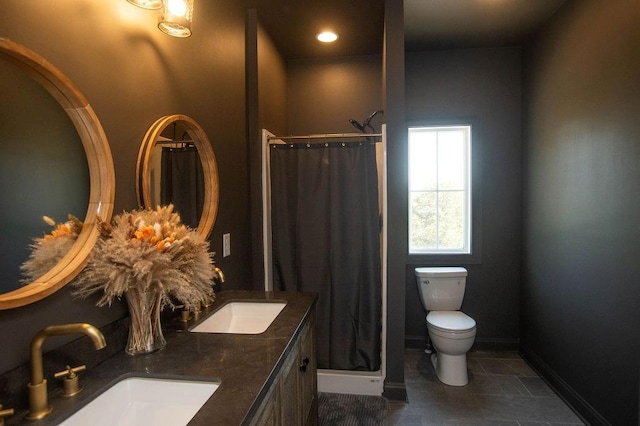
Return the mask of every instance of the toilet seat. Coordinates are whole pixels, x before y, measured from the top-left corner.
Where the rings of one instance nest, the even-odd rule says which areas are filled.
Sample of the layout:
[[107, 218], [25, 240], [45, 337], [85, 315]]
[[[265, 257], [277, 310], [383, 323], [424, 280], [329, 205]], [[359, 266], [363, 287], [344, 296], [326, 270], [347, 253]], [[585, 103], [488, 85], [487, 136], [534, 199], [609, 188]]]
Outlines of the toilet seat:
[[461, 334], [475, 331], [476, 324], [475, 320], [461, 311], [430, 311], [427, 316], [426, 319], [428, 326], [435, 330], [446, 333]]

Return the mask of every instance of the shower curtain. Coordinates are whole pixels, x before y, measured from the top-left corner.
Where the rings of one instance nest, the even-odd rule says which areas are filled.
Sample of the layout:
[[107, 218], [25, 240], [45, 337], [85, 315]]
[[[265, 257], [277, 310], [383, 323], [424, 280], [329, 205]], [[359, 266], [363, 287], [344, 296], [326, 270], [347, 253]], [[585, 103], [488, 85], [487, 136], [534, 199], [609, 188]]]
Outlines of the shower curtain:
[[204, 204], [204, 175], [200, 158], [194, 145], [181, 148], [175, 148], [163, 147], [161, 159], [161, 192], [160, 196], [162, 205], [173, 203], [175, 210], [179, 213], [183, 223], [195, 229], [198, 225]]
[[314, 292], [319, 294], [317, 309], [317, 351], [318, 369], [377, 371], [380, 367], [381, 337], [381, 294], [380, 223], [375, 145], [369, 142], [355, 143], [345, 143], [270, 145], [271, 158], [273, 269], [274, 290]]

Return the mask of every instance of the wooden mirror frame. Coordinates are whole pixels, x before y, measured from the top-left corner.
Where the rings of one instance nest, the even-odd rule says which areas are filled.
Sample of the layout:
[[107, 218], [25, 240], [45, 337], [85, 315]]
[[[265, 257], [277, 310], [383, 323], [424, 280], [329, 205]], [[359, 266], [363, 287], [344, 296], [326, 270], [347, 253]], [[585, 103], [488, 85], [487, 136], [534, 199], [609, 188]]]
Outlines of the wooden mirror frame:
[[99, 237], [97, 219], [109, 222], [112, 214], [115, 189], [115, 173], [110, 148], [104, 131], [94, 111], [77, 87], [57, 68], [34, 52], [23, 46], [4, 38], [0, 38], [0, 57], [16, 65], [27, 73], [54, 97], [66, 112], [77, 130], [87, 157], [90, 181], [89, 205], [83, 223], [83, 227], [76, 241], [68, 252], [53, 268], [33, 282], [12, 291], [0, 294], [0, 310], [23, 306], [41, 300], [58, 290], [72, 280], [85, 266], [89, 255]]
[[212, 232], [217, 215], [219, 200], [219, 178], [215, 155], [211, 143], [202, 127], [191, 117], [184, 115], [171, 115], [162, 117], [150, 126], [145, 135], [140, 148], [136, 168], [136, 193], [139, 205], [145, 208], [157, 208], [151, 201], [150, 180], [150, 161], [153, 150], [159, 137], [165, 128], [175, 122], [182, 122], [192, 138], [202, 164], [204, 179], [204, 198], [203, 209], [196, 232], [206, 240]]

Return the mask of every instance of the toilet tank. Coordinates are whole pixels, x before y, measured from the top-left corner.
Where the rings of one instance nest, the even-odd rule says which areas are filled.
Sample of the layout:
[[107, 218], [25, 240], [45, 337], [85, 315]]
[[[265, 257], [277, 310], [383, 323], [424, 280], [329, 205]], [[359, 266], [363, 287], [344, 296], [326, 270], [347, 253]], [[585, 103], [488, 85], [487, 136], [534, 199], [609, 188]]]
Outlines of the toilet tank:
[[467, 269], [460, 267], [423, 267], [415, 269], [416, 280], [423, 307], [428, 311], [455, 311], [460, 310], [464, 296], [466, 283]]

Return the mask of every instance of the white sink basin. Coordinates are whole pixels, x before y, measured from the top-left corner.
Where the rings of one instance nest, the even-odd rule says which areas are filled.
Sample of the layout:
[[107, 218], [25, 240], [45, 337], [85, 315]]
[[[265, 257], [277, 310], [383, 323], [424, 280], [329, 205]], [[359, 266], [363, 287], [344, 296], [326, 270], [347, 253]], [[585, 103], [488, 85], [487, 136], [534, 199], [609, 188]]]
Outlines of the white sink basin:
[[132, 426], [137, 425], [170, 425], [175, 426], [187, 424], [218, 388], [219, 383], [181, 380], [132, 377], [121, 380], [100, 395], [61, 424], [66, 426], [73, 425], [91, 426], [108, 425]]
[[285, 302], [246, 302], [229, 302], [191, 330], [192, 332], [209, 333], [259, 334], [264, 332], [284, 308], [286, 304]]

